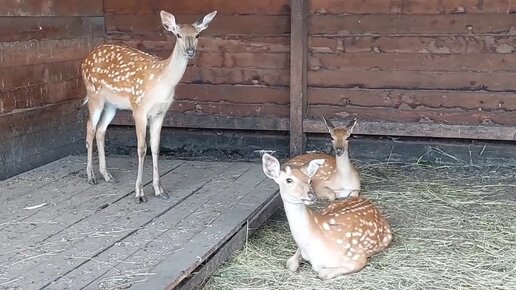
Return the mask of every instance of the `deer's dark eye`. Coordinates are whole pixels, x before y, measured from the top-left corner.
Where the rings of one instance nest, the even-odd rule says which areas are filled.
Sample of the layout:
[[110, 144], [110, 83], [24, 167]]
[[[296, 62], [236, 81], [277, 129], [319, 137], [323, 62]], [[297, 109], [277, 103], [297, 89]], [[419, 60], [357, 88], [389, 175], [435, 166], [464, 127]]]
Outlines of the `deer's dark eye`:
[[196, 37], [194, 38], [199, 38], [200, 35], [198, 34], [194, 36]]
[[287, 183], [291, 183], [294, 181], [290, 178], [287, 178], [286, 181]]
[[182, 38], [180, 34], [178, 34], [176, 35], [178, 39], [181, 39]]

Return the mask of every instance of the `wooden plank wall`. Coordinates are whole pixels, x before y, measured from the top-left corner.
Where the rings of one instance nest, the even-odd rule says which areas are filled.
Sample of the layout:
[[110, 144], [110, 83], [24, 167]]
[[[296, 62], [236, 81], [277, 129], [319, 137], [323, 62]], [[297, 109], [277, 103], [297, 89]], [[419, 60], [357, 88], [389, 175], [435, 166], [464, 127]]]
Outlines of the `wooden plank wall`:
[[[174, 121], [164, 121], [169, 125], [201, 127], [232, 127], [238, 129], [287, 129], [284, 123], [281, 128], [275, 121], [289, 117], [289, 95], [290, 7], [289, 0], [247, 1], [229, 0], [175, 1], [165, 0], [105, 0], [105, 17], [108, 42], [123, 43], [163, 57], [169, 57], [174, 45], [174, 37], [166, 33], [160, 22], [159, 11], [163, 9], [175, 15], [178, 23], [193, 23], [197, 18], [215, 10], [219, 11], [211, 25], [199, 38], [199, 53], [191, 63], [186, 72], [172, 108]], [[234, 122], [227, 118], [239, 118], [244, 117], [254, 121], [249, 124]], [[222, 123], [213, 118], [201, 119], [194, 117], [199, 115], [224, 117]], [[121, 114], [113, 123], [125, 124], [130, 123], [131, 119], [124, 119]]]
[[[366, 123], [393, 122], [391, 127], [358, 126], [360, 133], [369, 134], [388, 134], [400, 127], [411, 126], [411, 130], [403, 133], [410, 136], [453, 137], [436, 130], [441, 124], [454, 125], [471, 125], [470, 130], [482, 125], [496, 129], [511, 125], [513, 129], [501, 138], [514, 140], [516, 121], [516, 35], [516, 1], [502, 0], [485, 1], [469, 0], [377, 0], [373, 1], [353, 0], [310, 0], [308, 78], [308, 118], [317, 119], [321, 116], [341, 118], [356, 116]], [[309, 126], [308, 130], [317, 131], [325, 130], [320, 121], [317, 126]], [[479, 134], [480, 138], [500, 138], [499, 134]], [[458, 131], [455, 136], [462, 137]]]
[[82, 119], [79, 111], [78, 100], [84, 98], [84, 87], [80, 78], [80, 60], [97, 44], [103, 42], [104, 34], [103, 0], [43, 0], [39, 1], [21, 0], [4, 0], [0, 8], [0, 131], [2, 137], [0, 144], [0, 179], [34, 167], [69, 153], [74, 142], [82, 137]]

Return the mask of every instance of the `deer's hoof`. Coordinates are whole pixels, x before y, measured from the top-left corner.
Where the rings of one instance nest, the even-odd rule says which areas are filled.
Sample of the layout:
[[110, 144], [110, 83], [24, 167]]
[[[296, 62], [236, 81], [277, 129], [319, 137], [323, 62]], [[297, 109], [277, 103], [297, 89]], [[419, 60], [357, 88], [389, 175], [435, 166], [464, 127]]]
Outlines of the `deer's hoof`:
[[96, 185], [98, 183], [96, 179], [97, 178], [92, 177], [94, 178], [88, 178], [88, 183], [91, 185]]
[[135, 198], [135, 202], [138, 204], [142, 203], [146, 203], [147, 202], [147, 198], [144, 196], [138, 196], [136, 197]]
[[170, 197], [168, 193], [167, 192], [163, 192], [160, 194], [156, 195], [157, 198], [163, 200], [168, 200]]

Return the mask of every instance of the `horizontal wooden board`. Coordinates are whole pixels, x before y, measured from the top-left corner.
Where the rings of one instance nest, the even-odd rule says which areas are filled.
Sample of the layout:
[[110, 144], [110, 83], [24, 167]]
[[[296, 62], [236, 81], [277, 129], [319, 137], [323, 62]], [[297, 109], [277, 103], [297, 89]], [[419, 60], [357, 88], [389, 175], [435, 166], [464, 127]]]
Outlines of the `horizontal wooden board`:
[[0, 17], [0, 42], [15, 41], [40, 40], [55, 39], [86, 38], [91, 38], [104, 37], [104, 21], [103, 17]]
[[[205, 35], [200, 37], [197, 48], [199, 51], [208, 52], [227, 53], [231, 52], [276, 53], [286, 53], [290, 52], [289, 36], [273, 36], [251, 35], [231, 35], [219, 37]], [[152, 53], [157, 54], [163, 57], [167, 57], [171, 54], [176, 40], [171, 37], [160, 37], [156, 35], [127, 35], [116, 36], [111, 35], [107, 38], [107, 42], [111, 43], [122, 44], [137, 48]]]
[[240, 14], [269, 15], [288, 15], [290, 11], [290, 2], [287, 0], [271, 0], [253, 1], [223, 0], [208, 0], [186, 1], [152, 0], [141, 1], [139, 0], [105, 0], [105, 14], [131, 15], [156, 14], [162, 9], [173, 13], [203, 15], [213, 10], [217, 10], [219, 15], [236, 15]]
[[85, 88], [82, 82], [82, 79], [72, 79], [70, 80], [53, 82], [51, 83], [37, 84], [10, 90], [0, 91], [0, 113], [5, 113], [21, 109], [28, 109], [51, 104], [56, 104], [62, 102], [71, 100], [82, 99], [85, 95]]
[[11, 89], [33, 85], [38, 84], [48, 83], [76, 79], [81, 76], [80, 69], [80, 65], [81, 61], [75, 61], [55, 62], [57, 63], [30, 65], [7, 68], [0, 68], [0, 76], [2, 76], [1, 89]]
[[[402, 123], [396, 122], [359, 120], [354, 132], [359, 135], [400, 136], [423, 137], [450, 138], [484, 140], [516, 140], [516, 126], [482, 125], [468, 125], [444, 124], [429, 122], [406, 122]], [[165, 119], [164, 126], [169, 127], [217, 129], [229, 129], [273, 131], [288, 131], [289, 127], [289, 118], [240, 117], [236, 117], [212, 115], [194, 113], [188, 114], [177, 113], [173, 114], [168, 113]], [[314, 116], [304, 121], [304, 132], [311, 133], [327, 133], [326, 128], [320, 116]], [[117, 115], [111, 124], [115, 125], [134, 126], [134, 122], [129, 112], [121, 111]], [[333, 123], [339, 124], [338, 120]]]
[[[83, 131], [84, 125], [84, 115], [80, 114], [77, 101], [72, 101], [49, 106], [7, 114], [0, 114], [0, 146], [2, 154], [0, 161], [0, 179], [6, 178], [55, 160], [72, 153], [76, 153], [79, 148], [84, 148], [81, 141], [84, 137]], [[36, 150], [28, 150], [29, 147]], [[34, 151], [30, 155], [28, 151]]]
[[192, 62], [192, 65], [200, 67], [221, 68], [290, 68], [290, 53], [275, 53], [253, 52], [228, 52], [224, 53], [206, 52], [201, 51]]
[[516, 54], [498, 54], [482, 53], [460, 54], [439, 54], [395, 53], [379, 53], [371, 52], [369, 53], [313, 53], [309, 58], [309, 66], [313, 69], [346, 70], [350, 71], [355, 70], [407, 71], [431, 71], [464, 72], [470, 71], [477, 72], [490, 72], [509, 71], [516, 72]]
[[[166, 127], [189, 128], [198, 129], [216, 129], [266, 131], [287, 131], [289, 127], [289, 122], [288, 118], [268, 117], [261, 116], [257, 117], [239, 117], [227, 115], [214, 115], [199, 113], [190, 113], [170, 112], [166, 114], [163, 126]], [[134, 126], [134, 120], [131, 113], [127, 111], [119, 111], [111, 123], [113, 125], [130, 126]]]
[[32, 108], [28, 110], [18, 111], [0, 115], [0, 131], [3, 136], [8, 136], [8, 138], [12, 138], [24, 135], [28, 135], [43, 129], [48, 126], [49, 123], [57, 123], [73, 115], [74, 121], [82, 120], [82, 116], [79, 111], [81, 108], [81, 101], [75, 101], [75, 100], [52, 105], [45, 106], [38, 108]]
[[[516, 127], [512, 126], [476, 125], [451, 125], [431, 123], [412, 123], [359, 121], [354, 129], [355, 134], [362, 135], [397, 136], [426, 137], [448, 138], [455, 139], [492, 140], [503, 140], [512, 141], [516, 140]], [[306, 132], [315, 133], [326, 133], [327, 129], [323, 121], [320, 119], [306, 119], [304, 122], [304, 128]], [[343, 123], [333, 120], [331, 121], [340, 126]]]
[[319, 87], [360, 88], [377, 89], [381, 88], [400, 89], [439, 89], [462, 90], [509, 91], [516, 92], [516, 82], [513, 81], [516, 77], [516, 73], [506, 72], [479, 73], [469, 72], [450, 72], [396, 71], [341, 71], [319, 70], [310, 70], [308, 73], [308, 86]]
[[186, 71], [181, 81], [185, 83], [204, 84], [228, 84], [251, 85], [288, 86], [290, 80], [289, 69], [253, 69], [255, 68], [243, 69], [215, 68], [209, 68], [190, 67]]
[[199, 113], [211, 115], [217, 115], [237, 117], [272, 117], [276, 118], [288, 117], [289, 113], [289, 107], [285, 105], [265, 104], [240, 104], [220, 102], [200, 102], [183, 100], [185, 101], [177, 101], [172, 104], [171, 109], [173, 115], [174, 112], [187, 113]]
[[38, 1], [30, 0], [2, 0], [2, 9], [0, 9], [0, 16], [103, 16], [103, 0], [90, 0], [86, 1], [82, 0], [36, 0]]
[[360, 108], [348, 106], [347, 107], [329, 106], [310, 106], [308, 112], [308, 117], [320, 118], [322, 116], [330, 118], [335, 117], [357, 117], [364, 120], [379, 122], [383, 122], [387, 121], [405, 123], [427, 123], [450, 124], [474, 125], [485, 124], [493, 124], [507, 126], [516, 126], [515, 112], [467, 111], [460, 112], [453, 110], [424, 110], [414, 109], [410, 110], [379, 108]]
[[405, 53], [431, 53], [446, 54], [469, 53], [500, 53], [504, 54], [516, 52], [516, 45], [513, 41], [514, 37], [510, 36], [484, 36], [480, 35], [468, 36], [439, 36], [429, 37], [428, 36], [339, 36], [333, 37], [313, 36], [309, 37], [309, 44], [312, 51], [317, 52], [381, 52], [390, 53], [394, 52]]
[[443, 110], [447, 110], [451, 109], [460, 111], [471, 110], [509, 112], [516, 111], [516, 96], [514, 93], [492, 92], [476, 92], [429, 90], [402, 90], [380, 89], [359, 90], [355, 89], [325, 88], [309, 88], [308, 93], [308, 97], [310, 105], [333, 105], [340, 106], [344, 111], [346, 106], [410, 110], [410, 109]]
[[308, 31], [309, 35], [369, 35], [373, 34], [392, 35], [455, 35], [460, 34], [464, 35], [469, 34], [516, 35], [516, 31], [512, 28], [515, 22], [514, 15], [506, 14], [488, 14], [484, 15], [480, 14], [458, 15], [385, 15], [314, 15], [309, 18], [309, 27]]
[[[221, 15], [216, 17], [207, 29], [203, 34], [213, 35], [224, 34], [280, 34], [289, 33], [290, 29], [290, 18], [287, 16], [264, 16], [256, 15], [242, 16], [234, 15], [236, 16]], [[132, 33], [141, 34], [145, 34], [166, 33], [162, 27], [159, 15], [111, 15], [105, 17], [106, 29], [108, 34]], [[177, 15], [175, 20], [179, 23], [191, 23], [195, 21], [197, 17], [190, 15]]]
[[455, 14], [459, 13], [476, 14], [506, 14], [516, 12], [516, 3], [510, 0], [492, 0], [488, 1], [468, 0], [349, 0], [345, 1], [339, 0], [310, 0], [310, 12], [314, 14]]
[[4, 42], [0, 43], [0, 58], [3, 62], [0, 62], [0, 67], [10, 67], [49, 63], [83, 59], [94, 47], [104, 42], [104, 38], [75, 38], [77, 39], [55, 40], [48, 40], [38, 41], [34, 40], [13, 42]]
[[289, 91], [288, 87], [254, 86], [217, 85], [201, 84], [181, 84], [177, 87], [175, 100], [186, 100], [200, 102], [222, 102], [229, 103], [252, 104], [266, 104], [289, 105]]

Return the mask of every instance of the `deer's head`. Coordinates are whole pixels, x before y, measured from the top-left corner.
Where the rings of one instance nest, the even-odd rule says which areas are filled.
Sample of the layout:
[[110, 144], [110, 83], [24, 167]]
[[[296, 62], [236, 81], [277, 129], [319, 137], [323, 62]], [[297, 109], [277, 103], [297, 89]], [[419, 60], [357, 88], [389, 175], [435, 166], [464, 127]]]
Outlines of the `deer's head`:
[[330, 120], [323, 119], [326, 125], [327, 129], [331, 136], [334, 152], [336, 156], [340, 156], [345, 153], [348, 149], [348, 140], [352, 133], [354, 127], [355, 127], [357, 120], [356, 118], [352, 119], [346, 126], [340, 128], [336, 128]]
[[217, 11], [214, 11], [199, 19], [191, 24], [177, 24], [174, 16], [167, 12], [162, 10], [160, 14], [163, 27], [168, 31], [172, 32], [177, 38], [177, 45], [179, 49], [179, 53], [185, 56], [186, 58], [191, 59], [195, 57], [198, 40], [201, 31], [207, 28], [209, 24], [213, 19], [217, 13]]
[[266, 152], [262, 157], [263, 170], [266, 176], [274, 180], [279, 186], [282, 199], [287, 202], [295, 204], [303, 203], [307, 205], [313, 204], [317, 199], [311, 187], [311, 179], [315, 174], [320, 166], [325, 162], [323, 159], [315, 159], [310, 162], [307, 168], [307, 174], [303, 173], [300, 169], [293, 169], [289, 166], [285, 166], [285, 170], [281, 170], [280, 162], [276, 158]]

